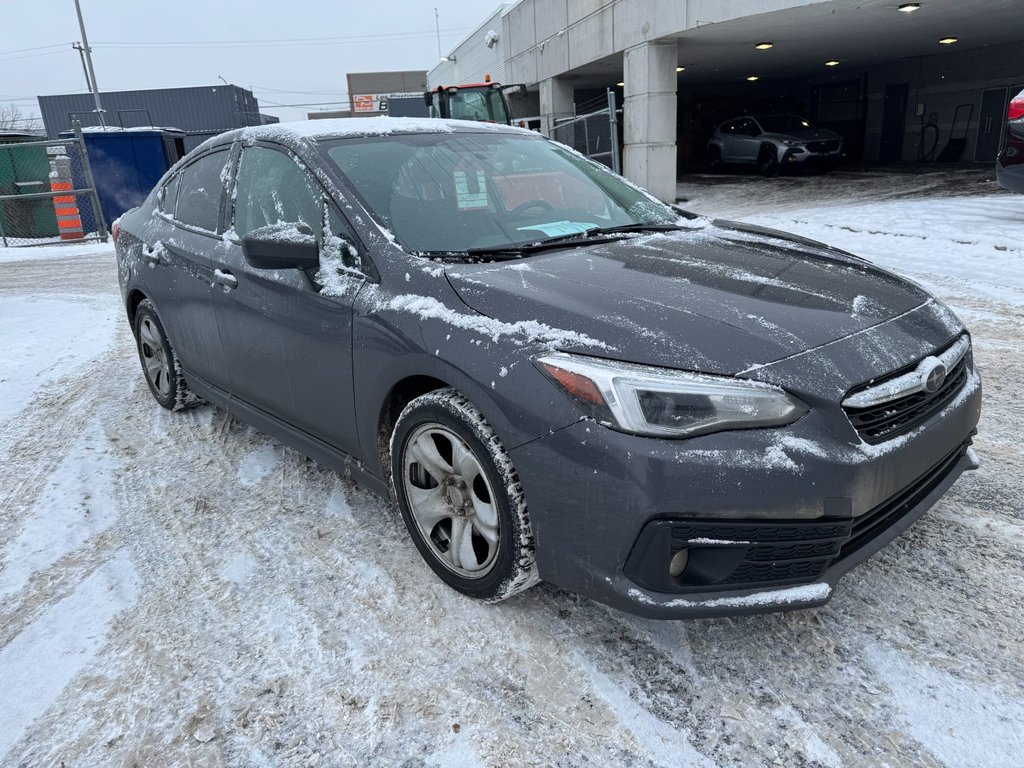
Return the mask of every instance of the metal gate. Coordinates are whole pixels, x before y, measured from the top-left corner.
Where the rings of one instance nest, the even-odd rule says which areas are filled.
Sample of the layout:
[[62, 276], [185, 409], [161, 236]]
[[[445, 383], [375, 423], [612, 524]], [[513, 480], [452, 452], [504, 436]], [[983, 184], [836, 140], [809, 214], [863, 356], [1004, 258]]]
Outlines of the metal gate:
[[21, 140], [0, 142], [0, 243], [3, 247], [40, 245], [91, 240], [107, 241], [107, 232], [80, 129], [76, 129], [76, 137], [67, 139], [38, 140], [28, 135]]
[[[616, 100], [615, 93], [609, 89], [602, 100], [606, 102], [603, 108], [570, 118], [558, 118], [550, 131], [549, 137], [566, 145], [586, 156], [607, 166], [617, 173], [621, 173], [620, 150], [619, 145]], [[592, 103], [582, 105], [583, 109], [597, 104]]]

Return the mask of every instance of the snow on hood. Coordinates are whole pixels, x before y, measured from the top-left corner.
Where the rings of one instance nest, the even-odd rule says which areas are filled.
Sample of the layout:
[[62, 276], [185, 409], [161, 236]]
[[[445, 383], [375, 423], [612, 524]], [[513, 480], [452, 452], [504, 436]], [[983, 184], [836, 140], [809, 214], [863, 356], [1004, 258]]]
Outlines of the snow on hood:
[[697, 229], [627, 238], [604, 244], [541, 253], [516, 264], [453, 265], [446, 271], [453, 286], [466, 304], [487, 316], [507, 322], [527, 318], [556, 327], [573, 329], [621, 350], [629, 361], [711, 373], [733, 374], [753, 364], [783, 359], [876, 326], [931, 301], [927, 293], [897, 277], [839, 252], [772, 238], [715, 225]]
[[506, 322], [477, 314], [471, 311], [465, 312], [449, 307], [434, 297], [415, 294], [405, 294], [389, 297], [371, 297], [367, 294], [368, 305], [374, 313], [389, 311], [413, 314], [424, 320], [429, 319], [443, 320], [449, 326], [475, 332], [496, 342], [503, 337], [509, 338], [513, 343], [540, 344], [553, 349], [570, 346], [609, 350], [608, 345], [583, 333], [551, 326], [535, 320], [518, 320]]

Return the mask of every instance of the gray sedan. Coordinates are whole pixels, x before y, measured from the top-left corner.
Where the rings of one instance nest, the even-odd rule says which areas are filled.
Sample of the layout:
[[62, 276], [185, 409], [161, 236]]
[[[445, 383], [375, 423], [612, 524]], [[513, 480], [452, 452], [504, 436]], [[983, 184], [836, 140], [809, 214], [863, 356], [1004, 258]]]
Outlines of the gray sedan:
[[843, 251], [778, 232], [693, 216], [661, 203], [601, 166], [529, 131], [480, 123], [379, 118], [246, 128], [211, 139], [173, 166], [141, 206], [113, 226], [123, 299], [149, 389], [159, 405], [176, 412], [206, 400], [398, 503], [412, 542], [429, 569], [453, 589], [483, 601], [503, 600], [542, 579], [631, 612], [657, 617], [706, 616], [816, 606], [830, 599], [839, 578], [921, 516], [976, 459], [969, 447], [980, 413], [981, 391], [968, 334], [958, 317], [925, 290]]

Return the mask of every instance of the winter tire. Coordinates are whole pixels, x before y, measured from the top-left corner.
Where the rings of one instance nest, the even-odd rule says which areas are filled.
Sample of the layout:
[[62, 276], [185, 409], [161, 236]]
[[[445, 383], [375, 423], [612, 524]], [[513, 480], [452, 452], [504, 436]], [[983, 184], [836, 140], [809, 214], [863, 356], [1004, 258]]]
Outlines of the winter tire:
[[534, 543], [522, 487], [506, 450], [479, 410], [455, 389], [446, 388], [423, 395], [410, 402], [398, 417], [391, 441], [392, 479], [405, 524], [419, 552], [434, 572], [450, 587], [473, 598], [491, 602], [502, 600], [530, 587], [538, 581], [534, 556]]
[[781, 167], [778, 161], [777, 154], [774, 148], [766, 148], [761, 151], [758, 160], [758, 168], [761, 175], [767, 178], [771, 178], [779, 176], [781, 171]]
[[176, 353], [171, 345], [153, 304], [149, 299], [144, 299], [138, 306], [134, 320], [134, 328], [139, 357], [147, 383], [153, 396], [162, 407], [172, 411], [179, 411], [192, 407], [201, 401], [191, 393], [183, 375]]

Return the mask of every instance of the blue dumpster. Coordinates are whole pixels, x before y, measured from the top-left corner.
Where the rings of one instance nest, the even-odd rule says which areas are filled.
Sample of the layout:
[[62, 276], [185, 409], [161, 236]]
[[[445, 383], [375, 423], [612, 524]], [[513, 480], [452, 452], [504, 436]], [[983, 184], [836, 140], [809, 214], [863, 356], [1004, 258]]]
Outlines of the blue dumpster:
[[[126, 211], [140, 204], [163, 175], [184, 153], [184, 132], [174, 129], [159, 128], [101, 129], [84, 129], [84, 141], [104, 218], [109, 224]], [[74, 135], [70, 131], [60, 136]]]

